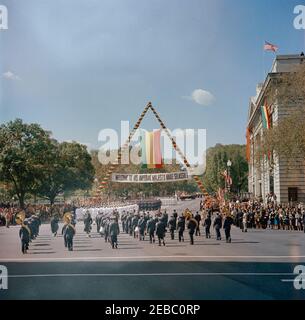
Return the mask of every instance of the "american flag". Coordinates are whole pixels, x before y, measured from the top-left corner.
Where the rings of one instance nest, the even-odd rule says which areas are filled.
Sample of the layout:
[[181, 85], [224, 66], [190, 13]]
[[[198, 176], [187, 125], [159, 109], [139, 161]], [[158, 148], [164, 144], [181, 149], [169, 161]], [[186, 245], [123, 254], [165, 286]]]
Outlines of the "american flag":
[[266, 41], [265, 40], [264, 49], [266, 51], [271, 51], [275, 52], [279, 49], [278, 46], [277, 46]]

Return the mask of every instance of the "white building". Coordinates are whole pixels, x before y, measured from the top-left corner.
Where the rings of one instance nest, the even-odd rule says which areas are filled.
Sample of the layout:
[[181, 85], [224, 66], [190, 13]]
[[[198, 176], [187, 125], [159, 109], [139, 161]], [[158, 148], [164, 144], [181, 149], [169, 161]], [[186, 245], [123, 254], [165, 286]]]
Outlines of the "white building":
[[[275, 77], [279, 77], [284, 73], [293, 71], [301, 63], [305, 63], [304, 54], [300, 55], [280, 55], [275, 58], [271, 71], [267, 76], [264, 82], [257, 85], [256, 96], [250, 99], [250, 103], [248, 117], [248, 127], [250, 131], [250, 144], [249, 175], [248, 181], [249, 187], [249, 192], [256, 197], [262, 197], [265, 201], [267, 195], [271, 193], [275, 194], [279, 202], [305, 202], [305, 167], [292, 168], [287, 166], [287, 162], [279, 156], [273, 155], [275, 164], [271, 167], [266, 159], [259, 165], [256, 160], [256, 146], [262, 138], [263, 128], [262, 122], [261, 107], [264, 103], [268, 87], [274, 84], [272, 81]], [[270, 120], [271, 126], [277, 125], [278, 121], [290, 113], [294, 106], [283, 105], [278, 99], [270, 109]]]

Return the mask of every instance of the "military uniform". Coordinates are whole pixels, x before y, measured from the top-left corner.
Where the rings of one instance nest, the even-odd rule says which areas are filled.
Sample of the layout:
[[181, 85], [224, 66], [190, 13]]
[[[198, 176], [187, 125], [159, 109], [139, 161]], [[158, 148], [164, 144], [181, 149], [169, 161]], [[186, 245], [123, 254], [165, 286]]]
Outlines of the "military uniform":
[[71, 223], [67, 224], [67, 223], [63, 226], [62, 231], [62, 233], [64, 237], [64, 242], [66, 248], [67, 246], [69, 251], [73, 251], [73, 238], [76, 232], [75, 228], [74, 227]]
[[111, 222], [110, 221], [109, 228], [109, 233], [111, 241], [111, 244], [113, 249], [116, 248], [117, 250], [118, 242], [117, 237], [120, 231], [119, 230], [119, 226], [117, 221], [115, 220]]
[[184, 237], [183, 235], [185, 228], [185, 220], [184, 216], [180, 216], [178, 219], [177, 223], [177, 227], [179, 242], [184, 241]]
[[206, 238], [211, 238], [210, 229], [212, 221], [211, 220], [210, 214], [208, 214], [204, 221], [205, 232], [206, 234]]
[[231, 242], [231, 237], [230, 233], [231, 229], [231, 225], [233, 224], [233, 220], [231, 216], [227, 216], [224, 221], [223, 228], [225, 231], [226, 241], [227, 243]]
[[168, 222], [168, 226], [170, 233], [172, 241], [173, 239], [174, 241], [174, 232], [176, 228], [176, 219], [172, 216], [171, 216]]
[[27, 223], [25, 220], [24, 224], [22, 224], [20, 229], [19, 232], [19, 236], [21, 240], [21, 249], [23, 254], [27, 253], [27, 252], [29, 245], [31, 234], [29, 227], [28, 228]]
[[150, 243], [155, 242], [155, 237], [154, 235], [156, 227], [156, 223], [155, 219], [152, 218], [148, 220], [147, 225], [147, 231], [149, 235]]
[[161, 241], [162, 241], [164, 246], [165, 246], [165, 242], [164, 240], [166, 229], [166, 225], [162, 219], [161, 219], [157, 222], [156, 227], [156, 234], [158, 238], [159, 244], [160, 247], [161, 245]]
[[197, 227], [198, 227], [198, 223], [197, 222], [194, 218], [190, 218], [188, 222], [187, 227], [189, 231], [190, 239], [190, 244], [193, 245], [194, 243], [194, 238], [193, 236]]
[[216, 236], [217, 240], [221, 240], [221, 235], [220, 230], [222, 226], [222, 219], [219, 213], [217, 213], [217, 215], [214, 221], [213, 226], [214, 227], [216, 232]]

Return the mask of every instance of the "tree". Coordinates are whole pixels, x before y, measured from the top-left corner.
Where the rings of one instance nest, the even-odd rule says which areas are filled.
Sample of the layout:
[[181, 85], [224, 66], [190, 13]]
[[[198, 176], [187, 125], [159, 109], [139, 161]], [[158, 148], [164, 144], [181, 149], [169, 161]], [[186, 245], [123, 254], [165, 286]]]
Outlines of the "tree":
[[37, 124], [24, 124], [21, 119], [16, 119], [0, 126], [0, 180], [7, 183], [11, 186], [11, 190], [18, 198], [21, 208], [24, 208], [24, 200], [27, 193], [33, 192], [38, 181], [41, 177], [42, 169], [46, 162], [47, 158], [46, 156], [49, 152], [52, 142], [49, 132], [45, 131]]
[[86, 190], [91, 189], [94, 177], [94, 169], [91, 160], [91, 156], [87, 151], [86, 146], [80, 144], [76, 142], [69, 143], [67, 142], [60, 143], [54, 142], [49, 153], [49, 162], [43, 167], [43, 177], [35, 190], [37, 194], [48, 199], [52, 205], [53, 204], [57, 195], [64, 192], [71, 192], [79, 189]]
[[208, 192], [213, 193], [217, 192], [219, 188], [225, 188], [225, 183], [224, 178], [222, 174], [227, 168], [227, 161], [230, 159], [232, 163], [230, 170], [230, 174], [232, 178], [232, 182], [231, 191], [238, 193], [247, 190], [248, 164], [246, 160], [245, 154], [246, 154], [244, 145], [225, 145], [217, 144], [216, 146], [208, 149], [207, 152], [206, 167], [206, 171], [203, 177], [203, 183]]

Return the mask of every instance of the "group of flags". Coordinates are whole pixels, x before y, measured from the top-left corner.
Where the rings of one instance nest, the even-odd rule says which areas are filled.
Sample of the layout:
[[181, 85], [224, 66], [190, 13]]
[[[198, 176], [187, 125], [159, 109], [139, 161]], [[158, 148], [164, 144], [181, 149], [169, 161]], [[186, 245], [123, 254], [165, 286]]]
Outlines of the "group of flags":
[[231, 186], [232, 184], [232, 178], [229, 173], [228, 170], [224, 170], [224, 172], [222, 174], [224, 178], [227, 185], [227, 186]]

